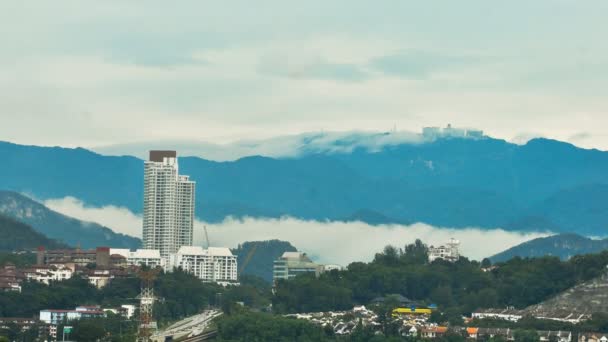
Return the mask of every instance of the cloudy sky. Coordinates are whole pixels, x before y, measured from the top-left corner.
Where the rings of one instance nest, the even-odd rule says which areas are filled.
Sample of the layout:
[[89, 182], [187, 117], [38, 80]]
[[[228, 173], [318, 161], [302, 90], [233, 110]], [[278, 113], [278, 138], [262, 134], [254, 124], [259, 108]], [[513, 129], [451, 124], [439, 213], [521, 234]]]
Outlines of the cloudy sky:
[[608, 126], [608, 2], [604, 0], [418, 1], [400, 0], [368, 1], [291, 1], [279, 0], [237, 1], [134, 1], [128, 0], [18, 1], [0, 0], [0, 140], [30, 144], [90, 147], [161, 140], [191, 140], [223, 143], [244, 139], [261, 139], [304, 132], [396, 129], [416, 131], [422, 126], [452, 123], [458, 126], [478, 127], [495, 136], [519, 142], [533, 136], [545, 136], [570, 141], [582, 146], [608, 149], [608, 137], [604, 128]]

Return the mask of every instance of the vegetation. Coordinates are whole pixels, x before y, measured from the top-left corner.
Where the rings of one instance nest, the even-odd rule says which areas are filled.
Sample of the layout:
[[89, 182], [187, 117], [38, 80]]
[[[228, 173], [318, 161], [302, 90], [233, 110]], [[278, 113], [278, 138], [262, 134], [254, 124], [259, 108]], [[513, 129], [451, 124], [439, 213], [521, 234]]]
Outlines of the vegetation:
[[54, 240], [52, 240], [37, 232], [31, 227], [6, 216], [0, 213], [0, 251], [9, 252], [14, 251], [31, 250], [36, 248], [39, 246], [44, 246], [48, 248], [63, 248], [67, 246]]
[[71, 322], [70, 325], [74, 327], [69, 339], [76, 341], [99, 341], [99, 340], [115, 342], [130, 342], [136, 340], [138, 321], [132, 320], [125, 321], [121, 316], [112, 314], [111, 313], [105, 318], [89, 319]]
[[[141, 239], [115, 232], [108, 228], [93, 222], [85, 222], [56, 212], [20, 193], [9, 191], [0, 191], [0, 214], [28, 225], [40, 234], [72, 246], [78, 245], [85, 249], [94, 248], [101, 246], [112, 246], [116, 248], [139, 248], [141, 244]], [[33, 248], [42, 245], [51, 248], [63, 247], [66, 245], [56, 246], [33, 242], [27, 245]]]
[[[236, 254], [239, 267], [245, 266], [242, 270], [241, 274], [252, 275], [263, 279], [268, 282], [272, 282], [273, 272], [273, 262], [282, 255], [285, 251], [296, 251], [296, 248], [289, 243], [289, 242], [277, 240], [270, 240], [268, 241], [261, 241], [245, 242], [232, 251], [235, 256]], [[249, 258], [249, 262], [245, 264], [245, 260]]]
[[[27, 282], [23, 284], [22, 293], [8, 292], [0, 292], [0, 317], [32, 317], [38, 314], [41, 309], [71, 309], [80, 305], [101, 305], [105, 307], [117, 307], [122, 304], [137, 303], [136, 298], [140, 291], [140, 280], [134, 277], [114, 279], [110, 284], [102, 289], [98, 289], [89, 284], [87, 280], [76, 277], [68, 280], [53, 283], [49, 286], [33, 282]], [[202, 283], [198, 278], [181, 271], [177, 271], [160, 275], [155, 284], [155, 294], [163, 299], [156, 304], [154, 312], [159, 323], [164, 324], [198, 313], [210, 306], [217, 306], [221, 305], [227, 307], [236, 302], [243, 302], [251, 307], [263, 309], [269, 304], [270, 290], [268, 286], [260, 288], [250, 285], [246, 278], [242, 286], [225, 288], [219, 285]], [[251, 283], [256, 283], [256, 279], [250, 279]], [[257, 283], [264, 283], [257, 279]]]
[[[398, 303], [390, 294], [400, 294], [423, 305], [438, 304], [441, 309], [432, 315], [431, 321], [456, 326], [463, 324], [461, 316], [479, 308], [513, 306], [521, 308], [538, 303], [578, 283], [601, 275], [608, 263], [608, 251], [599, 254], [574, 257], [565, 262], [553, 257], [528, 259], [516, 258], [500, 264], [490, 272], [484, 272], [480, 263], [462, 258], [454, 264], [438, 260], [429, 264], [427, 260], [427, 247], [420, 241], [402, 248], [388, 246], [369, 263], [352, 263], [346, 271], [332, 271], [317, 278], [312, 275], [301, 275], [292, 280], [279, 282], [273, 295], [269, 284], [261, 278], [250, 276], [241, 277], [242, 286], [225, 288], [214, 284], [205, 284], [193, 276], [178, 270], [172, 273], [161, 273], [155, 283], [155, 293], [163, 299], [155, 306], [155, 318], [161, 326], [197, 313], [211, 306], [221, 307], [225, 314], [217, 322], [219, 341], [244, 341], [392, 341], [403, 340], [391, 318], [391, 311]], [[0, 317], [33, 317], [42, 309], [71, 309], [79, 305], [101, 305], [105, 307], [116, 307], [122, 304], [135, 303], [140, 289], [140, 281], [136, 277], [115, 279], [111, 284], [100, 290], [90, 285], [86, 280], [77, 277], [49, 285], [25, 282], [22, 293], [0, 293]], [[357, 304], [367, 304], [377, 296], [388, 296], [383, 305], [375, 307], [381, 326], [377, 329], [359, 325], [348, 338], [334, 335], [332, 329], [316, 326], [309, 322], [282, 317], [284, 313], [341, 310], [348, 310]], [[608, 313], [597, 313], [591, 320], [578, 325], [525, 318], [517, 323], [493, 320], [474, 321], [469, 325], [479, 327], [508, 327], [517, 331], [518, 341], [532, 340], [536, 330], [608, 331]], [[101, 338], [112, 341], [131, 341], [137, 325], [111, 315], [104, 319], [75, 322], [72, 338], [85, 341]], [[464, 341], [459, 335], [446, 335], [441, 341]], [[14, 340], [17, 332], [13, 331], [7, 336]]]
[[608, 239], [601, 240], [588, 238], [577, 234], [570, 234], [561, 234], [534, 239], [515, 246], [495, 255], [490, 258], [493, 262], [503, 262], [511, 259], [517, 256], [524, 257], [541, 257], [549, 255], [559, 257], [564, 261], [575, 255], [598, 253], [604, 250], [608, 249]]
[[326, 341], [333, 340], [333, 331], [325, 330], [307, 321], [275, 316], [266, 313], [242, 312], [222, 317], [217, 321], [218, 341], [252, 341], [250, 342], [263, 341]]
[[303, 275], [291, 281], [282, 281], [277, 284], [276, 295], [273, 299], [273, 305], [276, 311], [282, 313], [339, 310], [348, 309], [357, 304], [368, 304], [373, 298], [390, 294], [401, 294], [422, 304], [437, 304], [445, 312], [455, 315], [468, 314], [477, 309], [482, 308], [513, 306], [517, 308], [523, 308], [540, 302], [583, 281], [599, 276], [608, 264], [608, 251], [594, 255], [576, 256], [567, 261], [561, 261], [556, 257], [549, 257], [530, 259], [515, 258], [507, 262], [498, 264], [496, 269], [490, 272], [484, 272], [478, 262], [462, 258], [458, 262], [453, 263], [437, 260], [430, 264], [426, 262], [427, 248], [422, 242], [418, 241], [401, 249], [389, 246], [381, 253], [377, 254], [371, 263], [352, 263], [346, 271], [334, 271], [321, 275], [318, 279], [311, 275]]
[[12, 253], [4, 252], [0, 252], [0, 268], [3, 267], [7, 264], [11, 263], [18, 267], [23, 267], [35, 264], [36, 260], [36, 255], [32, 252]]

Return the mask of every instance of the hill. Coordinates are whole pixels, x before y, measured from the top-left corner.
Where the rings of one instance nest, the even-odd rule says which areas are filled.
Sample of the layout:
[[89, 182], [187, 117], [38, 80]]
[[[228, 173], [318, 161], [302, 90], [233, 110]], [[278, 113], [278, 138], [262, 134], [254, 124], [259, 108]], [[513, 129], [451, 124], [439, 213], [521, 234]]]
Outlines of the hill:
[[117, 248], [135, 248], [139, 247], [141, 243], [139, 239], [122, 234], [115, 233], [111, 229], [92, 222], [84, 222], [61, 214], [51, 210], [39, 203], [27, 197], [17, 193], [8, 191], [0, 191], [0, 213], [15, 220], [26, 224], [30, 226], [36, 231], [58, 241], [74, 246], [79, 245], [83, 248], [94, 248], [98, 246], [111, 246]]
[[[237, 261], [240, 269], [249, 255], [249, 261], [242, 270], [242, 274], [249, 275], [253, 275], [261, 278], [269, 282], [272, 282], [273, 276], [273, 262], [282, 255], [285, 251], [297, 251], [297, 249], [288, 242], [277, 240], [271, 240], [267, 241], [261, 241], [245, 242], [232, 251], [237, 257]], [[255, 251], [251, 250], [255, 247]]]
[[605, 273], [601, 276], [577, 285], [539, 304], [529, 307], [524, 310], [525, 313], [539, 317], [570, 317], [574, 319], [582, 315], [590, 316], [596, 313], [604, 313], [608, 312], [608, 273]]
[[40, 246], [43, 246], [49, 249], [66, 248], [66, 245], [51, 239], [37, 232], [29, 226], [20, 222], [14, 220], [4, 215], [0, 214], [0, 252], [7, 252], [27, 250], [33, 250]]
[[547, 237], [534, 239], [508, 249], [491, 257], [490, 260], [494, 262], [503, 262], [516, 257], [523, 257], [521, 258], [532, 257], [556, 256], [563, 260], [567, 260], [576, 255], [590, 254], [597, 253], [608, 249], [608, 239], [600, 240], [595, 240], [575, 234], [561, 234]]
[[[502, 140], [488, 139], [443, 139], [422, 143], [404, 143], [366, 148], [348, 141], [352, 148], [335, 152], [303, 149], [301, 154], [290, 158], [247, 157], [227, 162], [217, 162], [195, 157], [180, 157], [180, 172], [191, 176], [197, 183], [197, 215], [206, 222], [218, 222], [227, 217], [273, 217], [290, 216], [309, 220], [363, 220], [371, 224], [419, 222], [448, 227], [501, 227], [522, 231], [550, 230], [558, 233], [573, 232], [585, 235], [603, 235], [608, 222], [608, 204], [601, 199], [608, 198], [608, 152], [582, 149], [567, 143], [546, 139], [533, 139], [525, 145], [515, 145]], [[0, 143], [0, 152], [11, 166], [0, 170], [0, 188], [31, 194], [42, 199], [73, 196], [92, 206], [114, 205], [125, 207], [137, 213], [142, 211], [143, 161], [134, 157], [103, 156], [83, 149], [51, 148]], [[332, 146], [339, 146], [343, 141], [335, 141]]]

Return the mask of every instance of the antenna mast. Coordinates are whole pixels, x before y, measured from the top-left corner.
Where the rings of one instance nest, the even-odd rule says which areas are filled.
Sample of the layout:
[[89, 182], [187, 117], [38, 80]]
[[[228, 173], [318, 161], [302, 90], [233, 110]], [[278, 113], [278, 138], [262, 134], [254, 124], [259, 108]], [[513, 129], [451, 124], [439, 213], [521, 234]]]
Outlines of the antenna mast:
[[161, 269], [156, 268], [156, 269], [144, 271], [139, 271], [138, 275], [141, 280], [141, 292], [138, 298], [140, 301], [140, 325], [138, 331], [138, 335], [137, 342], [149, 342], [152, 334], [157, 328], [157, 323], [153, 319], [153, 307], [154, 303], [157, 299], [154, 294], [154, 281]]

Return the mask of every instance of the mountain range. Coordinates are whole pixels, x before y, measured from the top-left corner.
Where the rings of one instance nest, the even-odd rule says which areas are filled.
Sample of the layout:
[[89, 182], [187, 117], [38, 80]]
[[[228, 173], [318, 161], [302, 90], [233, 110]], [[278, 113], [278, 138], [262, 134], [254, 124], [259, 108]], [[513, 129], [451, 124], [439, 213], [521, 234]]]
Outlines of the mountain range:
[[489, 258], [493, 262], [503, 262], [518, 256], [523, 258], [530, 257], [556, 256], [563, 260], [567, 260], [576, 255], [591, 254], [598, 253], [608, 249], [608, 239], [599, 240], [585, 237], [575, 234], [561, 234], [552, 236], [534, 239], [508, 249]]
[[[420, 143], [400, 143], [370, 148], [354, 144], [350, 141], [334, 141], [332, 145], [349, 144], [354, 147], [336, 152], [301, 149], [302, 153], [292, 157], [276, 158], [253, 156], [225, 162], [218, 162], [196, 157], [180, 157], [180, 173], [190, 175], [197, 183], [197, 216], [208, 222], [218, 222], [227, 217], [275, 217], [288, 216], [309, 220], [363, 221], [371, 224], [424, 222], [432, 225], [459, 228], [465, 227], [502, 228], [519, 231], [533, 231], [574, 232], [585, 235], [604, 236], [608, 220], [608, 152], [582, 149], [567, 143], [546, 139], [535, 139], [522, 146], [495, 139], [461, 139], [453, 138]], [[105, 156], [80, 148], [40, 147], [0, 143], [0, 153], [10, 167], [0, 168], [0, 188], [31, 194], [40, 199], [75, 197], [92, 206], [114, 205], [128, 208], [137, 214], [142, 211], [143, 175], [143, 160], [127, 156]]]
[[[79, 246], [83, 248], [94, 248], [100, 246], [109, 246], [117, 248], [137, 248], [141, 245], [141, 241], [136, 238], [122, 234], [116, 233], [109, 228], [105, 227], [93, 222], [86, 222], [75, 219], [56, 212], [33, 200], [21, 194], [8, 191], [0, 191], [0, 214], [6, 217], [32, 228], [42, 237], [47, 237], [65, 244], [73, 246]], [[41, 243], [42, 246], [47, 243]]]

